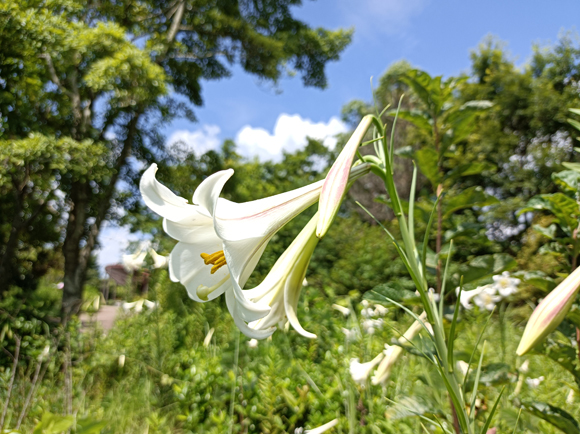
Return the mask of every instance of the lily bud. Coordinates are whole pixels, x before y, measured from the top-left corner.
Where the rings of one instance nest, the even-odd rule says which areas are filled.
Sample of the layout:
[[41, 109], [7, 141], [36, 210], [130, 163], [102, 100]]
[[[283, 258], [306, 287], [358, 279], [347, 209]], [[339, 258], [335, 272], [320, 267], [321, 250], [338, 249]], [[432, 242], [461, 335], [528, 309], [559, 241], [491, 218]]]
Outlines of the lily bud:
[[565, 317], [572, 305], [580, 288], [580, 267], [573, 272], [552, 291], [536, 308], [530, 317], [516, 352], [520, 356], [525, 354], [538, 344], [550, 333], [555, 330]]
[[334, 163], [331, 168], [322, 186], [319, 203], [319, 220], [317, 225], [316, 234], [317, 238], [322, 238], [328, 230], [341, 205], [349, 180], [350, 171], [358, 148], [372, 121], [372, 116], [366, 115], [362, 120]]

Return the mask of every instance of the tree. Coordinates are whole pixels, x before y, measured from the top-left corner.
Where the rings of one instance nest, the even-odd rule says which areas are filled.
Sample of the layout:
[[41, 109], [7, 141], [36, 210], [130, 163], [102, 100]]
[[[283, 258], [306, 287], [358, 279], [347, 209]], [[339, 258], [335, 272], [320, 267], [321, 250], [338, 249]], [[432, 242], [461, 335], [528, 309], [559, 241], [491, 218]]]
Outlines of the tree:
[[138, 172], [130, 161], [162, 161], [166, 153], [158, 127], [179, 115], [194, 119], [190, 104], [201, 105], [201, 80], [227, 77], [230, 73], [227, 66], [238, 62], [246, 71], [266, 80], [276, 81], [291, 68], [301, 74], [305, 86], [326, 86], [325, 64], [336, 59], [351, 39], [351, 31], [314, 29], [293, 18], [290, 8], [301, 3], [296, 0], [230, 1], [216, 0], [82, 2], [71, 0], [20, 0], [0, 5], [0, 41], [3, 47], [0, 53], [0, 110], [3, 116], [2, 137], [11, 140], [26, 138], [32, 132], [59, 139], [68, 138], [77, 143], [85, 143], [87, 152], [94, 146], [106, 148], [106, 152], [89, 167], [81, 160], [70, 161], [73, 166], [81, 164], [91, 175], [87, 177], [57, 176], [58, 188], [64, 195], [67, 215], [62, 246], [65, 265], [62, 309], [65, 318], [79, 309], [89, 259], [103, 222], [118, 217], [116, 210], [122, 208], [128, 196], [115, 189], [121, 179], [129, 188], [135, 188]]

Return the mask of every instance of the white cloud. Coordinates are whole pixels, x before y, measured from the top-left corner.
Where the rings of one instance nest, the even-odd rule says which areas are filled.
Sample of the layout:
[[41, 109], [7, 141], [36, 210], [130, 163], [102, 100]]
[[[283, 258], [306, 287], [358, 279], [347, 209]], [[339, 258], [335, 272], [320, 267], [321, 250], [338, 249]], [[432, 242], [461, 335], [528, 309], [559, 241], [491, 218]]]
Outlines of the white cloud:
[[256, 156], [262, 161], [270, 160], [279, 161], [282, 156], [282, 151], [293, 152], [303, 148], [307, 143], [307, 137], [323, 140], [324, 145], [331, 149], [336, 145], [336, 135], [347, 131], [346, 125], [336, 117], [332, 117], [327, 123], [321, 122], [315, 123], [308, 119], [304, 119], [298, 115], [281, 114], [277, 120], [272, 133], [262, 128], [256, 128], [249, 125], [244, 126], [238, 133], [235, 141], [238, 147], [238, 152], [242, 155], [250, 158]]
[[180, 130], [174, 131], [168, 139], [166, 143], [168, 147], [176, 144], [181, 146], [185, 146], [188, 150], [192, 151], [199, 156], [209, 151], [218, 149], [221, 144], [220, 134], [221, 130], [218, 126], [207, 124], [194, 131]]
[[341, 8], [343, 12], [356, 29], [366, 36], [376, 36], [376, 33], [392, 35], [404, 32], [409, 25], [412, 17], [421, 13], [428, 4], [430, 0], [358, 0], [355, 6], [351, 0], [341, 0]]

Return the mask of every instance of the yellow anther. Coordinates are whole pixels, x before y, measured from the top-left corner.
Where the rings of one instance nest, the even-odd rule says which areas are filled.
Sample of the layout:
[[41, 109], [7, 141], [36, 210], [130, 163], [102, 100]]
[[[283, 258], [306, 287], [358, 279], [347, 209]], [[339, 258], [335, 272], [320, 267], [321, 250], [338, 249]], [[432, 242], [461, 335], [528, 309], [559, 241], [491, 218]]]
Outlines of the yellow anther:
[[206, 265], [212, 264], [213, 266], [211, 269], [211, 274], [213, 274], [221, 267], [226, 264], [225, 256], [223, 250], [221, 250], [211, 254], [201, 253], [201, 257]]

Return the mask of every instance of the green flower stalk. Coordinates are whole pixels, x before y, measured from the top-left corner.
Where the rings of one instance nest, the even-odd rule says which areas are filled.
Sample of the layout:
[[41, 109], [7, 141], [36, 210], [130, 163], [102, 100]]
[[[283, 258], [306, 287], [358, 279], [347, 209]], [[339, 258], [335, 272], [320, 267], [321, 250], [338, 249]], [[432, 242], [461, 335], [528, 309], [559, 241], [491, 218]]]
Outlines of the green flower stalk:
[[530, 317], [516, 352], [520, 356], [524, 355], [537, 345], [542, 342], [547, 335], [556, 329], [563, 320], [570, 309], [580, 288], [580, 267], [573, 272], [552, 291], [536, 308]]

